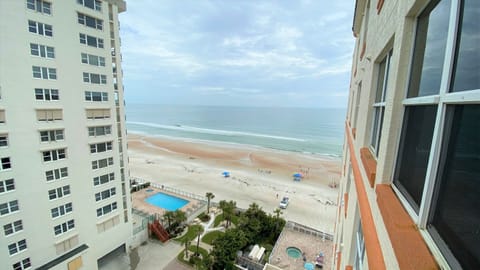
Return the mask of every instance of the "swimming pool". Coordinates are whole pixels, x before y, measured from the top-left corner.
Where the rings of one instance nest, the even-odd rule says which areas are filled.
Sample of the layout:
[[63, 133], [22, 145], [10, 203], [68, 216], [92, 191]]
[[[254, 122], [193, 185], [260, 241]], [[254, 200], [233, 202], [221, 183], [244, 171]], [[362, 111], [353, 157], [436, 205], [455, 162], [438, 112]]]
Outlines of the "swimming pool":
[[165, 209], [169, 211], [174, 211], [182, 207], [188, 203], [190, 202], [187, 200], [163, 193], [159, 192], [145, 199], [145, 203], [146, 202], [157, 207]]

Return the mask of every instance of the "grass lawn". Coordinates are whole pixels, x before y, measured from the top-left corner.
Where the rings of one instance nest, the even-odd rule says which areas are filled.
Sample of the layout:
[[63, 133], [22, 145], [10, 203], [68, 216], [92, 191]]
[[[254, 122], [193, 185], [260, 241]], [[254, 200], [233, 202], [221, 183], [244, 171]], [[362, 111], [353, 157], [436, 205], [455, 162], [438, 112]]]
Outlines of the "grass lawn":
[[203, 227], [200, 225], [192, 225], [188, 227], [188, 230], [186, 234], [181, 237], [177, 238], [174, 239], [174, 240], [179, 242], [182, 243], [185, 238], [188, 238], [190, 242], [196, 238], [198, 229], [200, 229]]
[[[214, 222], [214, 227], [217, 227], [224, 219], [223, 220], [223, 216], [224, 215], [220, 214], [216, 216]], [[232, 219], [231, 222], [236, 225], [238, 224], [239, 216], [234, 215], [233, 217], [232, 215]]]
[[[185, 250], [184, 249], [177, 255], [177, 259], [191, 266], [194, 266], [189, 261], [184, 259], [184, 254]], [[201, 246], [200, 248], [199, 246], [198, 251], [201, 255], [203, 259], [204, 258], [207, 256], [208, 256], [208, 251], [204, 249]], [[189, 256], [193, 255], [192, 251], [193, 252], [196, 252], [196, 241], [194, 246], [193, 242], [188, 248], [189, 252]]]
[[206, 234], [205, 235], [202, 239], [202, 243], [203, 242], [207, 244], [212, 245], [212, 242], [216, 239], [221, 235], [224, 234], [223, 232], [219, 231], [213, 231]]

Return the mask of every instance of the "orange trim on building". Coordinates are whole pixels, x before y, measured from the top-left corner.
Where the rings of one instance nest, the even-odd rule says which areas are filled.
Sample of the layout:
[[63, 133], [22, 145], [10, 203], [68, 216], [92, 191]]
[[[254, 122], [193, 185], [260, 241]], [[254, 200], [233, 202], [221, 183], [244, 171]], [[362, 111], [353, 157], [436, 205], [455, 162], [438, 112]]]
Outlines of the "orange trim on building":
[[382, 8], [384, 3], [384, 0], [378, 0], [377, 7], [377, 14], [380, 14]]
[[348, 193], [344, 193], [344, 213], [346, 219], [347, 216], [348, 200]]
[[337, 270], [340, 270], [341, 260], [341, 252], [339, 252], [341, 251], [337, 252]]
[[395, 194], [390, 185], [386, 184], [376, 184], [377, 202], [386, 228], [398, 262], [400, 269], [440, 269], [433, 256], [427, 246], [417, 227]]
[[345, 265], [345, 270], [353, 270], [353, 266], [349, 265], [347, 265], [346, 267]]
[[360, 153], [361, 159], [371, 187], [373, 188], [375, 183], [376, 174], [376, 170], [377, 164], [376, 160], [371, 153], [371, 151], [366, 147], [360, 149]]
[[348, 144], [356, 189], [361, 218], [361, 222], [364, 236], [369, 270], [382, 270], [386, 269], [385, 263], [383, 259], [383, 254], [380, 245], [371, 209], [366, 191], [361, 174], [359, 164], [355, 152], [351, 132], [349, 127], [347, 124], [346, 131], [348, 140]]

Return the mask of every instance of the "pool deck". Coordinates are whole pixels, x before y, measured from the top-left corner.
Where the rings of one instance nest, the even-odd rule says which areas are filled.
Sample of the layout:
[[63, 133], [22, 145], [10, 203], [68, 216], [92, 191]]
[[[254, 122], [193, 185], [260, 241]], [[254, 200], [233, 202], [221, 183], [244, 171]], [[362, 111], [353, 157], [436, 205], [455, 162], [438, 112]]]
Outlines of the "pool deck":
[[[324, 255], [324, 260], [323, 269], [330, 270], [333, 256], [333, 242], [329, 240], [325, 240], [319, 237], [285, 228], [281, 237], [277, 240], [276, 247], [273, 254], [272, 253], [270, 264], [271, 264], [285, 270], [293, 270], [304, 269], [304, 263], [309, 262], [315, 264], [316, 256], [322, 251]], [[289, 247], [295, 247], [300, 249], [304, 254], [307, 261], [303, 262], [303, 257], [297, 258], [288, 257], [286, 250]]]
[[[183, 199], [188, 201], [188, 203], [179, 209], [183, 211], [188, 214], [190, 213], [199, 206], [199, 201], [195, 200], [196, 199], [189, 198], [157, 188], [153, 187], [148, 187], [148, 188], [137, 191], [131, 194], [132, 200], [132, 207], [138, 210], [151, 215], [163, 215], [167, 210], [164, 209], [145, 202], [145, 199], [156, 194], [160, 192]], [[153, 191], [146, 191], [151, 190]]]

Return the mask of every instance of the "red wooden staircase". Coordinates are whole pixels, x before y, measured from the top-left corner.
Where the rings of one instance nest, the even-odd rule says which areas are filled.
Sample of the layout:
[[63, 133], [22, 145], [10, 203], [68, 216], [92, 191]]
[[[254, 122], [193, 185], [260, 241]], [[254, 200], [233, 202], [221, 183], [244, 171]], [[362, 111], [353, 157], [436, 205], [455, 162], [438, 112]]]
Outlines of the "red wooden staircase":
[[163, 243], [167, 242], [169, 239], [169, 235], [167, 232], [159, 222], [158, 220], [155, 220], [154, 223], [151, 223], [147, 226], [149, 226], [149, 230]]

